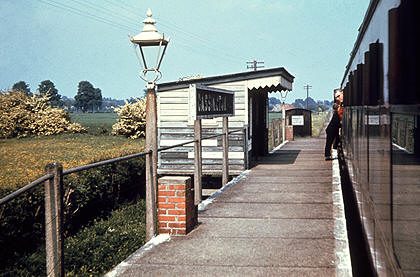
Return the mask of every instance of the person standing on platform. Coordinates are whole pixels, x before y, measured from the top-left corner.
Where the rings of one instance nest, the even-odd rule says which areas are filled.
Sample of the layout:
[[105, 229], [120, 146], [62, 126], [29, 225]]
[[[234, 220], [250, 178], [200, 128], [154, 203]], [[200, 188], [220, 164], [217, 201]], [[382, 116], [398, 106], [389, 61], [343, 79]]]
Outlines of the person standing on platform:
[[343, 95], [341, 90], [336, 90], [334, 95], [335, 101], [334, 105], [333, 106], [333, 116], [331, 120], [326, 129], [326, 135], [327, 133], [325, 148], [325, 160], [332, 160], [331, 153], [331, 148], [334, 142], [334, 149], [337, 149], [338, 144], [339, 140], [339, 134], [341, 126], [342, 112], [342, 103]]

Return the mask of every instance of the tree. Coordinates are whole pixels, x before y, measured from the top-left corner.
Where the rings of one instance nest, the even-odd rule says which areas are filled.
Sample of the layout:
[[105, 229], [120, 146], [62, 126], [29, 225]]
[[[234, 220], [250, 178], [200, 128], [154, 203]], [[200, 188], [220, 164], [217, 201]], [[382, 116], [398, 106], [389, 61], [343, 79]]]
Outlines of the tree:
[[75, 97], [75, 107], [82, 110], [84, 112], [88, 111], [90, 109], [92, 112], [95, 108], [96, 110], [100, 108], [102, 104], [102, 97], [101, 90], [98, 88], [94, 88], [92, 84], [90, 82], [86, 81], [82, 81], [80, 82], [79, 82], [77, 95]]
[[98, 111], [102, 105], [102, 97], [101, 90], [99, 88], [95, 88], [94, 93], [94, 98], [90, 101], [90, 105], [92, 109], [92, 111], [95, 107]]
[[63, 106], [67, 108], [67, 110], [71, 110], [74, 109], [75, 101], [74, 99], [66, 97], [67, 96], [62, 96], [62, 99], [61, 97], [63, 104]]
[[29, 84], [25, 84], [27, 83], [23, 81], [18, 81], [20, 82], [15, 83], [12, 88], [14, 90], [16, 90], [24, 92], [26, 95], [30, 96], [33, 94], [30, 91], [30, 89], [28, 85]]
[[56, 88], [53, 82], [49, 80], [45, 80], [40, 83], [38, 87], [38, 91], [40, 95], [44, 96], [48, 95], [50, 100], [49, 101], [50, 105], [54, 107], [62, 107], [63, 105], [63, 101], [61, 100], [61, 96]]

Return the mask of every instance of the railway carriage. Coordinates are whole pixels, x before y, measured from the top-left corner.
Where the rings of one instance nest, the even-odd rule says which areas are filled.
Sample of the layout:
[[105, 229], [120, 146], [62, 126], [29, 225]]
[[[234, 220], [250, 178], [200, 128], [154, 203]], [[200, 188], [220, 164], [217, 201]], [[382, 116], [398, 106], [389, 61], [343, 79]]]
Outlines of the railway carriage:
[[419, 0], [371, 0], [345, 71], [341, 86], [344, 91], [343, 140], [343, 156], [355, 197], [368, 252], [373, 270], [380, 276], [420, 276], [420, 132], [419, 128], [420, 118], [420, 94], [417, 88], [419, 52]]

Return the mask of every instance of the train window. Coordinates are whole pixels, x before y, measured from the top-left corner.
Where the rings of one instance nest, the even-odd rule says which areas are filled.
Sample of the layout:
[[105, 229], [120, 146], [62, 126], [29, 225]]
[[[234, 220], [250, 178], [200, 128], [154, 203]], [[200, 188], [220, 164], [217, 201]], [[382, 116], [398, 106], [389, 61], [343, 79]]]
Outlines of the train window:
[[356, 84], [357, 88], [357, 94], [356, 98], [357, 100], [356, 104], [359, 106], [363, 105], [363, 68], [364, 68], [363, 64], [358, 64], [357, 67], [356, 76], [357, 74], [357, 80]]
[[354, 93], [355, 95], [354, 88], [354, 75], [352, 71], [349, 76], [349, 99], [348, 97], [349, 102], [349, 106], [354, 106]]
[[358, 102], [359, 86], [358, 88], [359, 78], [358, 68], [354, 71], [353, 78], [353, 89], [352, 100], [353, 106], [358, 106]]
[[369, 101], [369, 105], [380, 105], [384, 103], [383, 94], [383, 43], [376, 42], [369, 45], [370, 59], [369, 78], [370, 90]]
[[389, 64], [389, 83], [390, 103], [395, 104], [420, 104], [420, 95], [417, 91], [417, 81], [419, 73], [418, 59], [419, 61], [418, 41], [420, 34], [419, 28], [418, 5], [418, 1], [412, 0], [406, 0], [401, 3], [400, 7], [389, 11]]
[[401, 44], [399, 36], [398, 27], [398, 8], [394, 8], [389, 11], [389, 65], [388, 74], [389, 86], [390, 104], [404, 104], [404, 95], [401, 90], [402, 86], [402, 76], [400, 66], [401, 56], [402, 54], [400, 50]]
[[348, 103], [349, 99], [348, 101], [349, 95], [349, 84], [347, 81], [345, 88], [344, 86], [343, 95], [343, 106], [347, 106], [350, 104]]
[[369, 105], [370, 89], [370, 82], [369, 78], [370, 72], [370, 56], [369, 52], [365, 52], [364, 58], [365, 60], [365, 64], [363, 68], [363, 81], [362, 79], [363, 87], [363, 97], [362, 104], [365, 105]]

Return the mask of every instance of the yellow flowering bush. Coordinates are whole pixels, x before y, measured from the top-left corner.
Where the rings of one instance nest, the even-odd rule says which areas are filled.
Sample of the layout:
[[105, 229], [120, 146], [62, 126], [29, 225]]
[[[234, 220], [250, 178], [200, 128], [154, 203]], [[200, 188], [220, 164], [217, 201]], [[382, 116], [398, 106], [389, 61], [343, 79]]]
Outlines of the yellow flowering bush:
[[80, 123], [71, 123], [71, 124], [67, 126], [67, 131], [71, 133], [87, 133], [87, 129], [83, 127]]
[[113, 128], [112, 134], [117, 135], [123, 135], [132, 139], [136, 139], [145, 136], [146, 118], [146, 103], [145, 98], [138, 99], [138, 97], [133, 104], [126, 101], [124, 106], [113, 108], [114, 110], [120, 117], [117, 123], [113, 125], [112, 130]]
[[[73, 132], [77, 130], [77, 126], [70, 126], [69, 115], [65, 110], [59, 108], [55, 108], [49, 105], [49, 95], [38, 95], [28, 96], [21, 91], [16, 91], [12, 90], [4, 93], [0, 93], [0, 137], [4, 138], [17, 137], [25, 137], [33, 135], [46, 136], [61, 133], [67, 131]], [[79, 130], [83, 131], [83, 127], [80, 126]]]

